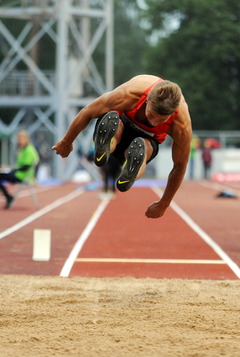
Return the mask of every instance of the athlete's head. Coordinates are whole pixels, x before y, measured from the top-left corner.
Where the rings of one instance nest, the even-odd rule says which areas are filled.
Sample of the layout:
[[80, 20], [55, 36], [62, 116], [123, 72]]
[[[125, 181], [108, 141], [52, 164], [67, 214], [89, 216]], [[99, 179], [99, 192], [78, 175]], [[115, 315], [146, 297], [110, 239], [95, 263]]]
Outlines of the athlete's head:
[[182, 93], [180, 87], [175, 83], [165, 80], [164, 81], [158, 82], [152, 89], [149, 93], [148, 96], [148, 100], [151, 104], [152, 110], [154, 110], [157, 114], [162, 115], [170, 115], [174, 113], [179, 106], [180, 101]]

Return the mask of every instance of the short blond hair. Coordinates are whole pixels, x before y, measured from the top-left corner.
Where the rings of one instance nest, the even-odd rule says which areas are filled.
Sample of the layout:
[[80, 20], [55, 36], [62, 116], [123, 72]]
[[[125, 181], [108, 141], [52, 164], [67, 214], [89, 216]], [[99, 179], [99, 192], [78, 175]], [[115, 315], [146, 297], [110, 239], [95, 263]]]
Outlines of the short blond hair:
[[176, 111], [179, 106], [180, 101], [182, 94], [182, 92], [179, 86], [175, 83], [170, 81], [164, 80], [162, 81], [157, 83], [148, 94], [148, 101], [150, 101], [152, 105], [153, 110], [160, 115], [170, 115]]
[[30, 144], [31, 142], [30, 136], [29, 135], [27, 131], [25, 130], [20, 130], [17, 134], [17, 139], [20, 137], [24, 137], [26, 142], [26, 143]]

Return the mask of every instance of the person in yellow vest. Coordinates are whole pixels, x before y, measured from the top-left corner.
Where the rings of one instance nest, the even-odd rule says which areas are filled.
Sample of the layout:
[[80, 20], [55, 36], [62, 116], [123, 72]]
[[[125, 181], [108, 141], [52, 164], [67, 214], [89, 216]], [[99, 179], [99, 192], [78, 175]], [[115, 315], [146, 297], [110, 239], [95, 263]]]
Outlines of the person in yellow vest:
[[19, 149], [17, 155], [16, 163], [14, 168], [8, 172], [4, 172], [0, 173], [0, 189], [5, 197], [6, 199], [6, 203], [4, 207], [6, 209], [10, 209], [14, 201], [14, 197], [8, 191], [4, 183], [10, 183], [15, 184], [23, 182], [27, 178], [31, 180], [35, 180], [35, 167], [39, 159], [38, 153], [35, 148], [32, 144], [29, 137], [27, 132], [22, 130], [18, 133], [17, 140], [18, 145]]

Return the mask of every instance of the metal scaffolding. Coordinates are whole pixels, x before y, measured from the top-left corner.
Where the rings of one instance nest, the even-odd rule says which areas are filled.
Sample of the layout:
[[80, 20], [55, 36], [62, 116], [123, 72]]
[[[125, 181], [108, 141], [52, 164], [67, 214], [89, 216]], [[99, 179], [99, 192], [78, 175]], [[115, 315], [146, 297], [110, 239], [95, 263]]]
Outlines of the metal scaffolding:
[[[113, 0], [11, 0], [0, 3], [0, 133], [11, 136], [21, 127], [26, 128], [31, 135], [43, 128], [49, 133], [53, 144], [57, 142], [64, 134], [70, 123], [80, 109], [100, 95], [113, 88]], [[53, 173], [56, 178], [68, 179], [76, 166], [77, 156], [73, 153], [70, 159], [63, 160], [53, 154]], [[82, 148], [87, 148], [90, 143], [91, 127], [80, 135]], [[4, 119], [4, 112], [4, 111], [11, 108], [12, 118]], [[45, 61], [42, 61], [42, 47], [45, 52]], [[96, 53], [100, 53], [103, 57], [99, 59]], [[46, 55], [49, 59], [49, 68], [46, 60]], [[7, 151], [2, 147], [2, 152]]]

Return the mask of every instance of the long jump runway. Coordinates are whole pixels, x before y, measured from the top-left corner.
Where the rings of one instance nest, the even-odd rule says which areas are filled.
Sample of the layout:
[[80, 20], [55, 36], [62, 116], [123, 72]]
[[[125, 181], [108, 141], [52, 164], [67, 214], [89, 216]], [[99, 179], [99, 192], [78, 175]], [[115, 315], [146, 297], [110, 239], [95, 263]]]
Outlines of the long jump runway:
[[[115, 199], [100, 200], [96, 191], [87, 191], [72, 184], [46, 188], [37, 193], [42, 207], [37, 211], [33, 208], [29, 197], [19, 198], [10, 211], [1, 210], [0, 237], [0, 274], [62, 275], [60, 276], [121, 277], [125, 276], [157, 278], [230, 279], [240, 279], [240, 274], [239, 203], [239, 199], [217, 199], [216, 194], [221, 187], [216, 187], [211, 183], [186, 181], [179, 190], [172, 205], [163, 218], [151, 220], [146, 218], [144, 214], [148, 205], [161, 196], [161, 190], [156, 186], [136, 186], [126, 193], [117, 193]], [[47, 262], [33, 261], [32, 257], [34, 229], [51, 229], [51, 259]]]

